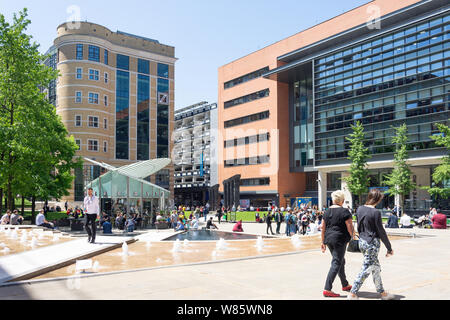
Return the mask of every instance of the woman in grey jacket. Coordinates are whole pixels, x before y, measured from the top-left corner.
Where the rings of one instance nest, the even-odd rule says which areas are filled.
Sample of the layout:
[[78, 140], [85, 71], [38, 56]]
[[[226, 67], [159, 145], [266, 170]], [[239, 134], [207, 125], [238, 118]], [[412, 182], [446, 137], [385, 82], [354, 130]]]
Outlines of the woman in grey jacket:
[[381, 268], [378, 258], [378, 254], [380, 249], [380, 239], [387, 248], [387, 257], [393, 255], [393, 251], [389, 240], [382, 224], [381, 213], [374, 207], [383, 200], [383, 195], [379, 189], [372, 189], [369, 194], [365, 205], [359, 207], [356, 214], [358, 226], [359, 240], [359, 247], [364, 255], [364, 259], [362, 269], [356, 278], [349, 295], [347, 299], [358, 299], [357, 293], [361, 287], [366, 278], [372, 273], [373, 280], [375, 284], [377, 292], [381, 294], [381, 299], [386, 300], [394, 299], [394, 295], [388, 293], [384, 290], [380, 274]]

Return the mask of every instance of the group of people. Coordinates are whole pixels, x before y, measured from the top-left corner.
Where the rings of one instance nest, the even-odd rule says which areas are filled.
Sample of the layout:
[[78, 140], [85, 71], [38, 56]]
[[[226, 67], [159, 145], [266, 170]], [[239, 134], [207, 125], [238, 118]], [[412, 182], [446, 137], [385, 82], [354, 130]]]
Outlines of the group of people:
[[23, 220], [24, 220], [23, 216], [18, 213], [18, 210], [13, 210], [11, 213], [11, 210], [7, 210], [5, 214], [1, 217], [0, 224], [3, 225], [18, 225], [22, 224]]
[[414, 225], [421, 228], [438, 229], [447, 229], [447, 219], [446, 215], [441, 212], [440, 209], [431, 208], [428, 214], [423, 215], [416, 219], [412, 219], [407, 213], [403, 213], [400, 219], [398, 219], [396, 210], [393, 210], [390, 214], [388, 218], [387, 224], [384, 226], [387, 228], [413, 228]]

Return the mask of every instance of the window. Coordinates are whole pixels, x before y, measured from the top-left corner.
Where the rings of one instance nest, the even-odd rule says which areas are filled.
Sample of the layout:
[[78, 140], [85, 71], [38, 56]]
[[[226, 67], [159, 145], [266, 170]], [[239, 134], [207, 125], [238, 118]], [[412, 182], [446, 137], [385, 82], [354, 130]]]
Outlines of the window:
[[98, 81], [99, 79], [99, 70], [91, 69], [89, 69], [89, 80], [93, 80]]
[[82, 103], [82, 93], [81, 91], [77, 91], [76, 94], [75, 102], [78, 103]]
[[79, 139], [75, 139], [75, 142], [78, 146], [78, 150], [81, 150], [81, 140]]
[[100, 62], [100, 50], [98, 46], [89, 45], [88, 48], [88, 59], [92, 61]]
[[116, 66], [118, 69], [129, 70], [129, 56], [128, 56], [117, 54], [117, 57]]
[[270, 111], [265, 111], [263, 112], [254, 114], [239, 118], [234, 119], [227, 121], [224, 122], [224, 127], [226, 128], [240, 125], [252, 122], [269, 118], [270, 113], [268, 112]]
[[82, 68], [77, 68], [76, 71], [76, 79], [82, 79]]
[[105, 49], [104, 52], [104, 64], [108, 65], [109, 55], [108, 50]]
[[91, 104], [99, 104], [99, 100], [97, 99], [99, 99], [98, 95], [99, 97], [98, 93], [89, 93], [89, 98], [88, 102]]
[[108, 119], [104, 118], [104, 129], [107, 129], [108, 127], [107, 120]]
[[105, 152], [106, 154], [107, 150], [107, 141], [104, 141], [103, 144], [103, 152]]
[[82, 116], [80, 115], [76, 115], [75, 118], [75, 127], [81, 127], [82, 125]]
[[259, 178], [241, 179], [240, 181], [240, 185], [243, 186], [255, 186], [270, 185], [270, 178], [266, 177], [268, 178]]
[[270, 157], [269, 155], [265, 155], [263, 156], [259, 156], [236, 159], [226, 160], [224, 162], [224, 166], [227, 167], [237, 166], [250, 165], [257, 165], [262, 164], [269, 163]]
[[256, 100], [269, 96], [269, 89], [265, 89], [251, 94], [227, 101], [224, 104], [224, 108], [227, 108], [242, 104]]
[[94, 116], [89, 116], [88, 119], [88, 126], [91, 127], [98, 128], [98, 117]]
[[158, 63], [157, 69], [157, 73], [158, 77], [167, 78], [169, 78], [169, 66], [166, 64], [164, 64]]
[[76, 59], [79, 60], [83, 60], [83, 44], [77, 44], [76, 47]]
[[[138, 72], [141, 73], [146, 74], [150, 74], [150, 64], [148, 60], [138, 59]], [[167, 75], [166, 79], [168, 77]]]
[[105, 95], [104, 98], [104, 105], [107, 106], [108, 106], [108, 96]]
[[108, 82], [108, 73], [104, 73], [104, 81], [106, 85]]
[[88, 143], [88, 151], [98, 151], [98, 140], [90, 140], [89, 138]]
[[224, 83], [224, 88], [227, 89], [235, 86], [248, 81], [261, 77], [262, 75], [263, 74], [269, 71], [269, 67], [265, 67], [263, 68], [258, 70], [247, 74], [238, 78], [228, 81]]

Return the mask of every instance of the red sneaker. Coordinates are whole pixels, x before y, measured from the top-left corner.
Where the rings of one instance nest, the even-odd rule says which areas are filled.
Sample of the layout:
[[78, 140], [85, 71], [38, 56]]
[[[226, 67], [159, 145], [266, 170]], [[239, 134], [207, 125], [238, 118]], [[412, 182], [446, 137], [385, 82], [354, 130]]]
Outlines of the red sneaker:
[[342, 288], [343, 291], [347, 291], [347, 292], [351, 291], [352, 287], [353, 286], [349, 285], [347, 286]]
[[335, 293], [331, 291], [324, 290], [323, 292], [323, 296], [326, 297], [340, 297], [340, 295]]

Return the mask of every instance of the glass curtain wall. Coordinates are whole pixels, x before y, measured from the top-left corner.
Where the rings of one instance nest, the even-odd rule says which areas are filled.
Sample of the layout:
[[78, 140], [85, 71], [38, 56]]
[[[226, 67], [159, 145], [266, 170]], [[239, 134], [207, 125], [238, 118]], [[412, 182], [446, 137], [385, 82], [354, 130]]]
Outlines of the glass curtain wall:
[[365, 127], [366, 143], [374, 157], [379, 157], [383, 154], [391, 154], [394, 150], [391, 139], [395, 131], [391, 128], [407, 123], [409, 134], [408, 148], [412, 151], [429, 150], [437, 147], [429, 136], [437, 133], [436, 123], [447, 123], [450, 116], [450, 15], [447, 14], [412, 24], [356, 45], [349, 46], [333, 54], [315, 60], [315, 129], [316, 133], [315, 150], [316, 165], [334, 164], [345, 161], [348, 155], [349, 143], [345, 139], [351, 132], [351, 126], [360, 120]]

